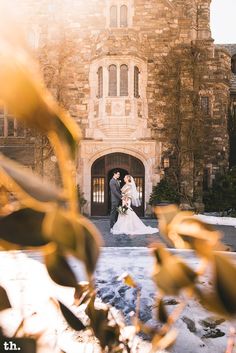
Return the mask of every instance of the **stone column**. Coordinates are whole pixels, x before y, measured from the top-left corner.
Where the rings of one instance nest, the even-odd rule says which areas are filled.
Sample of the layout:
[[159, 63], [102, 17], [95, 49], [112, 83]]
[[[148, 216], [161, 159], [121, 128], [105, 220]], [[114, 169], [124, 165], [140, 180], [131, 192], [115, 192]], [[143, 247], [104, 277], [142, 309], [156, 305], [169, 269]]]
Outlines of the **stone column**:
[[197, 7], [197, 39], [201, 39], [199, 40], [205, 39], [209, 39], [211, 38], [210, 21], [210, 8], [211, 0], [198, 0]]

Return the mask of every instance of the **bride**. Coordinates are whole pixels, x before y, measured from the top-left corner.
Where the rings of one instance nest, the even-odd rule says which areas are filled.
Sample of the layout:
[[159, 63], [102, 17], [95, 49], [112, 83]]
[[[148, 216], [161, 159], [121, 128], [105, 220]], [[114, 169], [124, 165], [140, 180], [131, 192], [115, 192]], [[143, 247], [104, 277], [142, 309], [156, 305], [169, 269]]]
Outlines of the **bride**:
[[150, 234], [157, 233], [159, 229], [150, 227], [145, 225], [132, 209], [131, 204], [137, 207], [141, 205], [138, 194], [133, 177], [131, 175], [127, 175], [124, 177], [125, 185], [121, 188], [122, 196], [122, 206], [127, 206], [127, 210], [125, 214], [119, 213], [118, 220], [114, 225], [111, 231], [112, 234], [127, 234], [131, 235], [146, 234]]

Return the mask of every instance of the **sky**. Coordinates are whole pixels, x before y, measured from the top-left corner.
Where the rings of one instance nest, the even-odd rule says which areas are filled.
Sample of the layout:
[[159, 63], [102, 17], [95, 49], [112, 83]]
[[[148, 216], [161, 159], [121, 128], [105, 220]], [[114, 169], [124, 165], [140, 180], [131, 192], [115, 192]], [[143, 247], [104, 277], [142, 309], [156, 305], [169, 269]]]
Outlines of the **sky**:
[[211, 24], [212, 38], [215, 39], [215, 43], [223, 43], [228, 44], [226, 43], [236, 44], [236, 0], [212, 0], [211, 9]]

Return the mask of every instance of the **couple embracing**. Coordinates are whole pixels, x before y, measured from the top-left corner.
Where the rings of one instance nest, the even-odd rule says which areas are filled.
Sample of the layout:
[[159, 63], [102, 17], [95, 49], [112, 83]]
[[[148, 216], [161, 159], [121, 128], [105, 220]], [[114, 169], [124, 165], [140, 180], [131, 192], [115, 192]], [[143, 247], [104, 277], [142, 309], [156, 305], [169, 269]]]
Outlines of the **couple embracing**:
[[[133, 210], [131, 205], [138, 207], [141, 205], [135, 183], [133, 177], [130, 175], [125, 175], [124, 180], [125, 184], [120, 190], [120, 180], [119, 182], [120, 172], [117, 170], [115, 170], [112, 179], [110, 180], [111, 202], [110, 225], [110, 230], [112, 234], [127, 234], [132, 235], [157, 233], [158, 229], [147, 226], [143, 223]], [[118, 208], [121, 203], [125, 212], [118, 215]]]

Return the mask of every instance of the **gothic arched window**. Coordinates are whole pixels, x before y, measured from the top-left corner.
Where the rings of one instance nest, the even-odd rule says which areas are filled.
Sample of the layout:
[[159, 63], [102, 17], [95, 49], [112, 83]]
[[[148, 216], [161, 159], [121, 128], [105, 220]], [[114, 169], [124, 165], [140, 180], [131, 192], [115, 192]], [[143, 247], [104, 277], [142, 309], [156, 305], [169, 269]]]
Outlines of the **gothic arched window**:
[[25, 137], [25, 128], [22, 123], [21, 123], [15, 119], [12, 115], [9, 114], [5, 106], [0, 106], [0, 137]]
[[111, 6], [110, 9], [110, 27], [117, 27], [117, 6]]
[[209, 115], [210, 113], [210, 100], [208, 96], [201, 96], [200, 99], [200, 106], [201, 110], [204, 115]]
[[97, 75], [98, 73], [98, 96], [99, 98], [103, 97], [103, 69], [104, 68], [100, 67], [98, 69]]
[[120, 96], [128, 96], [128, 66], [126, 65], [121, 65], [120, 68]]
[[127, 27], [128, 25], [128, 9], [126, 5], [122, 5], [120, 8], [120, 27]]
[[138, 98], [139, 96], [140, 98], [139, 91], [139, 76], [140, 72], [138, 67], [136, 65], [134, 68], [134, 97]]
[[234, 74], [236, 74], [236, 54], [232, 56], [231, 61], [231, 69]]
[[109, 96], [117, 96], [117, 69], [116, 65], [110, 65], [109, 68]]

